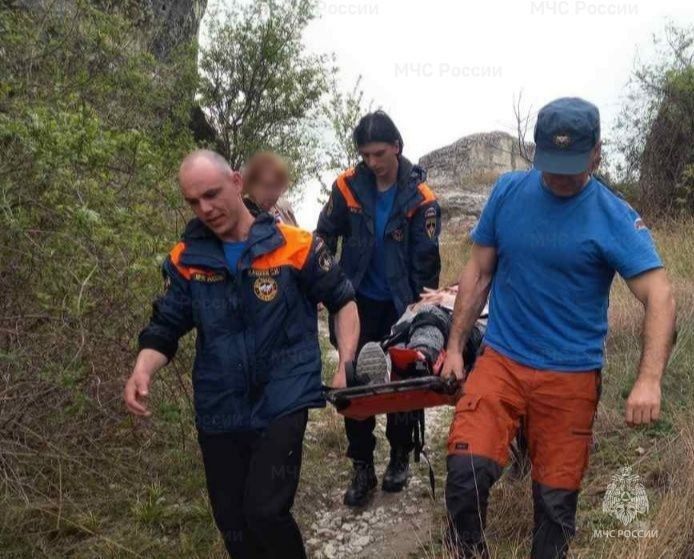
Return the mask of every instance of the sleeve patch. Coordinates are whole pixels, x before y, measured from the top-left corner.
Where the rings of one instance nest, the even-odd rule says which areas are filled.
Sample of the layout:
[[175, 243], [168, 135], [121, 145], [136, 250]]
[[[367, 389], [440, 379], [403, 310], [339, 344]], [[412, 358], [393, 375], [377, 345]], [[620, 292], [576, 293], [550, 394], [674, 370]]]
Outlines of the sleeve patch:
[[333, 259], [331, 254], [327, 250], [323, 250], [318, 257], [318, 263], [320, 268], [325, 271], [330, 271], [333, 265]]
[[425, 211], [424, 218], [424, 224], [426, 233], [429, 238], [433, 239], [436, 234], [437, 224], [437, 215], [436, 208], [430, 207]]

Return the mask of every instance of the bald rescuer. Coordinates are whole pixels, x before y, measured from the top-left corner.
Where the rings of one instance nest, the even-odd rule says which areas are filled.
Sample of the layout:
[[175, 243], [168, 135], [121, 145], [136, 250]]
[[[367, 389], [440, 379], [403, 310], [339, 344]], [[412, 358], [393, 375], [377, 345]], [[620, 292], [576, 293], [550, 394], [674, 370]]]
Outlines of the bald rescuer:
[[463, 378], [462, 348], [491, 289], [489, 320], [482, 352], [465, 383], [449, 434], [446, 502], [451, 522], [452, 546], [460, 558], [486, 553], [484, 526], [489, 491], [507, 463], [509, 445], [523, 416], [526, 422], [533, 481], [534, 525], [531, 556], [535, 559], [564, 557], [574, 532], [578, 492], [588, 461], [604, 356], [609, 291], [615, 272], [621, 275], [636, 298], [644, 305], [643, 346], [636, 381], [626, 403], [626, 423], [638, 426], [658, 420], [661, 403], [661, 380], [672, 346], [675, 324], [675, 306], [672, 289], [647, 227], [632, 207], [592, 176], [600, 161], [600, 128], [598, 108], [579, 98], [562, 98], [540, 109], [535, 130], [536, 151], [533, 170], [505, 174], [498, 180], [472, 234], [472, 253], [461, 275], [443, 375]]
[[180, 242], [174, 246], [164, 263], [165, 293], [155, 302], [150, 324], [140, 333], [138, 359], [123, 393], [129, 411], [139, 416], [150, 415], [144, 403], [153, 374], [175, 356], [179, 338], [195, 327], [197, 334], [193, 381], [196, 422], [213, 516], [233, 559], [305, 558], [302, 536], [290, 512], [299, 480], [303, 441], [308, 408], [324, 406], [316, 309], [320, 301], [334, 314], [339, 354], [338, 376], [348, 361], [353, 359], [360, 331], [353, 289], [321, 239], [301, 229], [279, 223], [266, 212], [253, 219], [242, 199], [243, 178], [214, 152], [196, 151], [184, 159], [179, 172], [180, 190], [197, 217], [189, 222]]

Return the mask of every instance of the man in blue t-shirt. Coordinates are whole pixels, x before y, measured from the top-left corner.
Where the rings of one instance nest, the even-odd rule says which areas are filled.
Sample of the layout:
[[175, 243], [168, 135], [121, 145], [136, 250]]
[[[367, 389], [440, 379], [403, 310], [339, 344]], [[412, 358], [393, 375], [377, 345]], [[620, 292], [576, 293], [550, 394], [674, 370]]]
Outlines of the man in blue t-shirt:
[[659, 418], [661, 395], [660, 382], [671, 350], [675, 325], [675, 305], [670, 284], [649, 232], [639, 215], [623, 200], [592, 176], [600, 161], [600, 129], [598, 108], [579, 98], [561, 98], [540, 110], [535, 130], [536, 151], [533, 170], [504, 174], [497, 182], [471, 236], [474, 243], [469, 261], [461, 274], [443, 376], [463, 377], [462, 351], [471, 328], [491, 291], [490, 310], [484, 350], [464, 384], [464, 394], [458, 401], [448, 443], [448, 472], [446, 498], [455, 550], [464, 556], [486, 552], [483, 534], [489, 490], [508, 461], [508, 447], [519, 426], [520, 416], [525, 418], [532, 468], [535, 529], [531, 557], [564, 557], [574, 532], [577, 496], [588, 461], [603, 364], [609, 292], [616, 271], [646, 308], [643, 329], [644, 345], [637, 378], [626, 405], [626, 421], [631, 425], [647, 424]]

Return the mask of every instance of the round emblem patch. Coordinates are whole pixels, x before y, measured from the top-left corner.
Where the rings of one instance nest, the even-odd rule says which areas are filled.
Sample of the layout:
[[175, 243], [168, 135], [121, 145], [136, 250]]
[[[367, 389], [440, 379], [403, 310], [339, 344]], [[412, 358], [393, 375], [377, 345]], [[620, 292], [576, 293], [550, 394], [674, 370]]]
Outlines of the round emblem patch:
[[262, 301], [268, 302], [274, 299], [277, 295], [278, 287], [276, 280], [274, 278], [267, 276], [259, 277], [255, 280], [253, 287], [255, 295]]

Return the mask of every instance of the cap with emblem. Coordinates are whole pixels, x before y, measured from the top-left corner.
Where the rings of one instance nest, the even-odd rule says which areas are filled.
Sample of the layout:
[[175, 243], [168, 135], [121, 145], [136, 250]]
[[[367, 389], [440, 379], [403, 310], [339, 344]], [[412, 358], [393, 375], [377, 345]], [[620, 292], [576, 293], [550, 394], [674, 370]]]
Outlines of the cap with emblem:
[[556, 174], [578, 174], [588, 170], [592, 151], [600, 139], [600, 120], [598, 107], [580, 98], [560, 98], [549, 103], [539, 111], [534, 133], [534, 139], [536, 146], [533, 164], [540, 171]]

